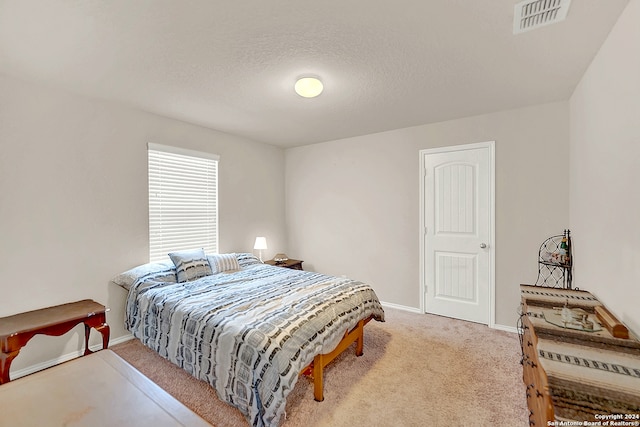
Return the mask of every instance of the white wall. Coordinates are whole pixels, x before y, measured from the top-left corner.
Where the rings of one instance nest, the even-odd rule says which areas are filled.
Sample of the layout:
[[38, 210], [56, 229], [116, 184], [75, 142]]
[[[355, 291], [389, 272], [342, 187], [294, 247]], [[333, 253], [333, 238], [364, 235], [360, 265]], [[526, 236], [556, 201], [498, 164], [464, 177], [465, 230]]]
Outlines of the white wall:
[[570, 220], [574, 235], [576, 285], [594, 293], [624, 322], [636, 332], [640, 332], [640, 96], [640, 0], [632, 0], [628, 5], [574, 92], [570, 102], [571, 139], [570, 146], [571, 163], [570, 206]]
[[[123, 337], [123, 311], [125, 291], [109, 282], [110, 278], [127, 269], [148, 261], [147, 142], [180, 146], [219, 154], [220, 252], [252, 251], [254, 236], [265, 235], [271, 248], [285, 248], [284, 197], [284, 155], [282, 149], [102, 101], [93, 100], [49, 89], [0, 75], [0, 257], [2, 264], [0, 286], [0, 317], [61, 303], [90, 298], [109, 306], [108, 320], [112, 338]], [[63, 337], [36, 336], [12, 363], [12, 372], [57, 358], [81, 349], [83, 341], [83, 328], [77, 327]], [[91, 344], [100, 343], [99, 335], [93, 331]], [[267, 250], [265, 255], [271, 257], [276, 251]]]
[[561, 233], [569, 224], [568, 198], [569, 154], [568, 104], [564, 102], [513, 110], [289, 149], [285, 153], [286, 175], [286, 208], [290, 257], [304, 259], [307, 268], [335, 275], [345, 275], [370, 283], [384, 302], [419, 308], [419, 150], [430, 148], [496, 140], [496, 323], [512, 327], [516, 324], [520, 283], [534, 283], [537, 276], [537, 254], [539, 246], [547, 236]]

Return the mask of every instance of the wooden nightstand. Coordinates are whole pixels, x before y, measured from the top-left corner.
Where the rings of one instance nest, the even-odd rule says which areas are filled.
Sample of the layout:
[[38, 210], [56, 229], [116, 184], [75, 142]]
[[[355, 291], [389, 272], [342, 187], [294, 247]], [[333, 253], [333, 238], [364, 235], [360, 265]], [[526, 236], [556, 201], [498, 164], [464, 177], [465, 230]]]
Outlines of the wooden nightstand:
[[296, 270], [303, 270], [302, 265], [303, 261], [301, 260], [289, 259], [285, 261], [280, 262], [276, 262], [276, 261], [272, 259], [273, 260], [265, 260], [264, 263], [267, 264], [280, 267], [288, 268]]

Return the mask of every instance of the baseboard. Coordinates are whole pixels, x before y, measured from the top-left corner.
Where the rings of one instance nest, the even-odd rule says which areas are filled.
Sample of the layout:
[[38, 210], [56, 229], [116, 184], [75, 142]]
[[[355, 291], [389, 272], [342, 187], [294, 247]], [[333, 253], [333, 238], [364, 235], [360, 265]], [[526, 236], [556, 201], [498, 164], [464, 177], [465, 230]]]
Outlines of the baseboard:
[[[40, 371], [76, 358], [82, 356], [84, 350], [78, 350], [53, 359], [48, 360], [16, 371], [10, 374], [12, 380]], [[132, 334], [128, 334], [114, 339], [110, 339], [109, 346], [128, 341], [134, 338]], [[88, 347], [93, 351], [97, 351], [102, 349], [102, 342]]]
[[518, 334], [518, 330], [516, 327], [503, 325], [498, 324], [494, 324], [493, 327], [493, 329], [495, 329]]
[[[114, 339], [111, 339], [109, 343], [110, 346], [122, 343], [128, 341], [129, 341], [135, 338], [132, 334], [128, 334]], [[101, 344], [97, 344], [98, 349], [101, 348]], [[91, 347], [92, 351], [95, 346]]]
[[[65, 362], [81, 356], [82, 354], [82, 349], [74, 352], [68, 353], [57, 358], [51, 359], [16, 371], [11, 373], [11, 378], [16, 379], [51, 367]], [[385, 307], [421, 314], [423, 313], [417, 308], [391, 303], [381, 302], [382, 306]], [[110, 339], [109, 344], [111, 346], [128, 341], [134, 338], [132, 334], [128, 334], [117, 338]], [[517, 328], [503, 325], [495, 324], [493, 328], [498, 330], [502, 330], [507, 332], [518, 333]], [[92, 351], [96, 351], [102, 349], [102, 344], [98, 343], [89, 347]]]
[[422, 311], [418, 308], [401, 305], [392, 303], [385, 302], [381, 302], [382, 306], [385, 307], [402, 310], [418, 314], [422, 314]]
[[[418, 314], [424, 314], [420, 309], [413, 307], [406, 306], [392, 303], [385, 302], [381, 302], [382, 306], [385, 307], [406, 311]], [[492, 325], [492, 329], [500, 330], [513, 333], [519, 333], [516, 327], [509, 326], [497, 324]]]

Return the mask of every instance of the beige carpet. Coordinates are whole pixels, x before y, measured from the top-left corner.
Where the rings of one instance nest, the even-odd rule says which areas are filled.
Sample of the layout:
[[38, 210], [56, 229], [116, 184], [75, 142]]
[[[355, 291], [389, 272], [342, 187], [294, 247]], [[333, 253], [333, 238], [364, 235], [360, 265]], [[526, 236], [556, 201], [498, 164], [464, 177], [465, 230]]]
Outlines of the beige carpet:
[[[324, 402], [314, 402], [312, 382], [303, 376], [287, 399], [287, 418], [281, 422], [281, 427], [312, 426], [421, 426], [529, 426], [517, 334], [493, 330], [485, 326], [438, 316], [414, 314], [394, 309], [385, 309], [387, 321], [383, 323], [372, 321], [365, 328], [364, 356], [356, 358], [353, 346], [326, 368]], [[221, 427], [247, 426], [247, 422], [236, 409], [220, 401], [209, 385], [190, 376], [145, 347], [136, 339], [111, 347], [114, 351], [175, 397], [214, 425]]]

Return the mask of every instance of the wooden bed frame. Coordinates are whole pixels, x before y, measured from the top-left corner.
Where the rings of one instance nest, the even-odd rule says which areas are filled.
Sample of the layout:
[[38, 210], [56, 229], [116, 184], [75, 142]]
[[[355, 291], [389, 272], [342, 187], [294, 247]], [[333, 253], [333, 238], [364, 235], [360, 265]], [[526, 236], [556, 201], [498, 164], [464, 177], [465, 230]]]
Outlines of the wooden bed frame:
[[314, 383], [314, 399], [319, 402], [324, 401], [323, 392], [323, 369], [354, 342], [356, 342], [356, 356], [360, 356], [363, 354], [364, 334], [364, 326], [373, 318], [372, 316], [365, 319], [361, 319], [353, 329], [346, 331], [342, 339], [334, 350], [328, 353], [316, 355], [312, 363], [303, 369], [300, 374], [312, 378]]

